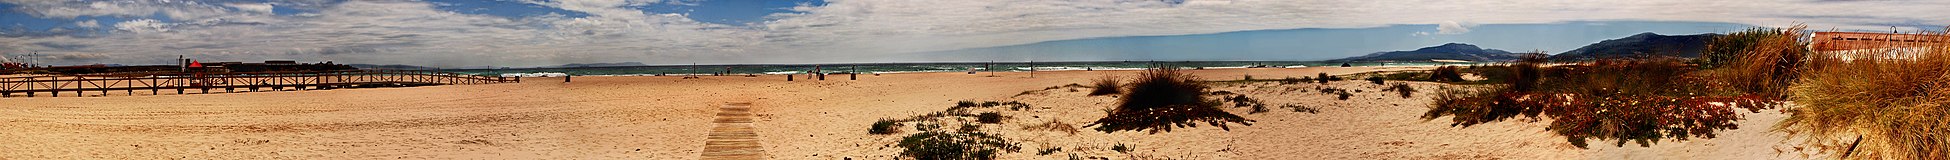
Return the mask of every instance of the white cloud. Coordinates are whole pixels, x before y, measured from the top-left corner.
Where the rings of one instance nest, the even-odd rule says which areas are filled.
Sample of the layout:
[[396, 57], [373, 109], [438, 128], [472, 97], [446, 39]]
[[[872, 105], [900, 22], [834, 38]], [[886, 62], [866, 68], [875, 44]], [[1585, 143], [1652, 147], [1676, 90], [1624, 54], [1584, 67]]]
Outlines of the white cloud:
[[[1466, 33], [1475, 24], [1540, 23], [1599, 20], [1643, 20], [1729, 22], [1766, 26], [1786, 26], [1800, 21], [1816, 28], [1886, 29], [1888, 24], [1947, 25], [1937, 20], [1949, 16], [1950, 1], [1900, 1], [1812, 2], [1793, 0], [1731, 2], [1668, 0], [1626, 1], [1545, 1], [1521, 0], [1447, 1], [1243, 0], [1190, 0], [1177, 4], [1155, 1], [1105, 0], [988, 0], [972, 1], [832, 0], [823, 6], [802, 6], [789, 9], [802, 12], [769, 16], [770, 20], [747, 27], [696, 22], [680, 14], [646, 12], [635, 8], [659, 4], [696, 4], [689, 1], [631, 0], [526, 0], [522, 2], [589, 14], [588, 18], [557, 15], [515, 18], [462, 14], [436, 9], [426, 1], [349, 1], [338, 3], [273, 2], [281, 8], [289, 4], [309, 4], [318, 12], [289, 16], [263, 14], [270, 5], [218, 3], [191, 1], [80, 1], [0, 0], [17, 6], [18, 11], [43, 18], [70, 19], [81, 16], [143, 17], [160, 14], [169, 16], [170, 22], [140, 19], [111, 25], [125, 32], [95, 36], [0, 37], [0, 49], [61, 51], [34, 43], [96, 44], [64, 52], [110, 55], [98, 61], [135, 64], [165, 62], [170, 58], [147, 54], [192, 54], [214, 60], [247, 61], [270, 59], [330, 60], [352, 63], [409, 64], [439, 66], [534, 66], [573, 63], [635, 61], [656, 64], [720, 63], [796, 63], [859, 62], [867, 59], [897, 61], [936, 60], [932, 59], [873, 59], [910, 53], [1023, 44], [1057, 40], [1119, 36], [1174, 35], [1272, 29], [1376, 27], [1397, 24], [1437, 24], [1438, 31], [1414, 33], [1410, 36]], [[1878, 8], [1878, 12], [1854, 12], [1862, 8]]]
[[165, 32], [169, 31], [168, 24], [152, 19], [136, 19], [115, 24], [116, 29], [137, 33], [146, 33]]
[[262, 14], [268, 14], [273, 12], [274, 6], [270, 4], [266, 3], [225, 3], [224, 5], [238, 10], [245, 11]]
[[1413, 37], [1427, 36], [1431, 34], [1428, 32], [1416, 32], [1409, 34]]
[[199, 19], [228, 14], [227, 10], [221, 7], [208, 5], [197, 1], [66, 1], [44, 0], [0, 0], [0, 3], [17, 4], [15, 10], [39, 17], [49, 18], [70, 19], [82, 16], [107, 16], [130, 17], [143, 17], [160, 14], [175, 19]]
[[1469, 32], [1470, 30], [1468, 27], [1453, 21], [1445, 21], [1438, 24], [1438, 34], [1463, 34]]
[[96, 20], [87, 20], [76, 22], [75, 25], [82, 28], [96, 28], [100, 27], [100, 26]]

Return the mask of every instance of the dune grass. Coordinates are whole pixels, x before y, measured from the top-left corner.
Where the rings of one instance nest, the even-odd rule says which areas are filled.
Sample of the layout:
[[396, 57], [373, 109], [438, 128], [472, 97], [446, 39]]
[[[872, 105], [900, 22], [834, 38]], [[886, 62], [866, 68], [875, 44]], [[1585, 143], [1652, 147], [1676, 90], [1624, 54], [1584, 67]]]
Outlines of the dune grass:
[[1093, 89], [1088, 95], [1092, 96], [1109, 95], [1119, 94], [1122, 93], [1121, 85], [1116, 76], [1112, 75], [1106, 75], [1093, 80], [1092, 81], [1092, 85], [1089, 87]]
[[1636, 142], [1643, 147], [1665, 139], [1714, 138], [1717, 131], [1738, 128], [1733, 122], [1740, 119], [1733, 109], [1744, 108], [1754, 112], [1773, 106], [1776, 102], [1763, 97], [1731, 92], [1717, 91], [1702, 85], [1692, 85], [1710, 78], [1693, 72], [1697, 68], [1685, 64], [1682, 60], [1661, 58], [1639, 59], [1608, 59], [1590, 63], [1546, 68], [1540, 65], [1543, 61], [1541, 57], [1532, 56], [1514, 65], [1485, 67], [1491, 69], [1507, 69], [1509, 75], [1487, 74], [1497, 84], [1460, 89], [1445, 89], [1437, 94], [1429, 112], [1423, 115], [1424, 120], [1451, 116], [1452, 126], [1464, 127], [1519, 117], [1537, 118], [1543, 116], [1552, 120], [1547, 130], [1564, 137], [1575, 146], [1586, 147], [1588, 139], [1615, 140], [1618, 147], [1628, 142]]
[[[1791, 100], [1799, 105], [1786, 108], [1789, 117], [1775, 126], [1775, 130], [1799, 136], [1818, 149], [1835, 154], [1839, 159], [1939, 159], [1950, 156], [1950, 120], [1944, 117], [1950, 117], [1950, 45], [1939, 44], [1901, 49], [1885, 49], [1850, 52], [1817, 53], [1809, 57], [1807, 72], [1786, 90]], [[1931, 35], [1950, 36], [1943, 33], [1926, 33]], [[1939, 43], [1949, 39], [1938, 38]]]
[[1430, 81], [1439, 82], [1460, 82], [1465, 81], [1462, 77], [1460, 70], [1460, 67], [1452, 66], [1441, 66], [1431, 71], [1428, 78], [1426, 78]]
[[1809, 57], [1808, 42], [1801, 40], [1802, 31], [1805, 27], [1797, 26], [1791, 28], [1779, 29], [1756, 28], [1730, 34], [1729, 36], [1716, 39], [1708, 44], [1709, 48], [1698, 61], [1703, 68], [1713, 68], [1721, 82], [1714, 84], [1744, 92], [1755, 93], [1770, 96], [1785, 96], [1785, 89], [1799, 79], [1801, 72], [1807, 69], [1803, 61]]
[[1398, 93], [1400, 97], [1405, 98], [1411, 98], [1416, 89], [1409, 85], [1405, 83], [1396, 83], [1398, 84], [1391, 85], [1382, 91], [1393, 91]]
[[1144, 71], [1131, 85], [1129, 90], [1121, 96], [1117, 105], [1107, 110], [1107, 116], [1085, 126], [1104, 132], [1129, 131], [1148, 131], [1149, 133], [1168, 132], [1174, 127], [1194, 127], [1201, 122], [1229, 130], [1228, 123], [1237, 123], [1250, 126], [1252, 121], [1220, 109], [1221, 101], [1205, 98], [1207, 86], [1192, 76], [1181, 72], [1171, 67], [1159, 67]]

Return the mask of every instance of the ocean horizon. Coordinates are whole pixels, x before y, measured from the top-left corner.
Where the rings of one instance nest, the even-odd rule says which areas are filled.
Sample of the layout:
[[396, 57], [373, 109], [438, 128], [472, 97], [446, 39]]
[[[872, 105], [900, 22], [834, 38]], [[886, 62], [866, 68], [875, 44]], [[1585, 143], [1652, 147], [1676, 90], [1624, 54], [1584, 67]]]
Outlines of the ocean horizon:
[[442, 70], [444, 71], [470, 75], [538, 77], [572, 75], [579, 76], [645, 76], [668, 75], [708, 75], [726, 73], [735, 75], [754, 74], [799, 74], [816, 72], [829, 74], [842, 73], [854, 73], [871, 74], [894, 73], [991, 71], [998, 72], [1052, 71], [1081, 70], [1136, 70], [1153, 67], [1156, 63], [1187, 69], [1262, 68], [1337, 67], [1344, 63], [1357, 67], [1394, 66], [1421, 66], [1483, 64], [1488, 62], [1336, 62], [1328, 61], [1071, 61], [1067, 62], [910, 62], [884, 63], [795, 64], [726, 64], [704, 65], [661, 65], [549, 68], [466, 69]]

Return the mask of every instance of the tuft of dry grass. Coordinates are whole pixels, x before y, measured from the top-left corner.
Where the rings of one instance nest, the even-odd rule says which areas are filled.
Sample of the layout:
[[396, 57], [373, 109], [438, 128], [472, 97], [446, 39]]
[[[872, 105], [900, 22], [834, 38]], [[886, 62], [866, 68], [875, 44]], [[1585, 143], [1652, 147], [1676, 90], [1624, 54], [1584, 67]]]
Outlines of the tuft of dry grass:
[[1715, 67], [1721, 81], [1713, 83], [1744, 92], [1779, 97], [1785, 96], [1784, 90], [1797, 80], [1805, 66], [1803, 64], [1810, 51], [1805, 47], [1808, 43], [1800, 39], [1804, 26], [1797, 25], [1791, 28], [1781, 29], [1766, 29], [1758, 28], [1732, 34], [1716, 39], [1709, 45], [1708, 56], [1703, 56], [1702, 66]]
[[[1816, 148], [1836, 154], [1842, 159], [1939, 159], [1950, 156], [1950, 120], [1944, 117], [1950, 117], [1950, 44], [1938, 43], [1921, 47], [1898, 48], [1847, 52], [1814, 53], [1808, 61], [1810, 67], [1800, 80], [1786, 89], [1789, 99], [1800, 105], [1784, 109], [1790, 116], [1773, 128], [1805, 139]], [[1943, 33], [1927, 33], [1938, 36], [1950, 36]], [[1943, 42], [1950, 38], [1939, 38], [1934, 41]]]
[[1229, 131], [1228, 123], [1237, 123], [1250, 126], [1252, 121], [1220, 109], [1222, 102], [1204, 97], [1208, 86], [1197, 81], [1193, 76], [1183, 73], [1172, 67], [1160, 67], [1144, 71], [1131, 85], [1130, 90], [1120, 97], [1117, 106], [1108, 110], [1108, 115], [1086, 126], [1104, 132], [1127, 131], [1146, 131], [1150, 133], [1167, 132], [1173, 127], [1195, 127], [1200, 121]]
[[1429, 81], [1442, 82], [1460, 82], [1465, 81], [1462, 77], [1460, 70], [1460, 67], [1452, 66], [1442, 66], [1433, 70], [1428, 78]]
[[1417, 91], [1411, 86], [1404, 83], [1397, 83], [1386, 88], [1382, 91], [1394, 91], [1398, 93], [1402, 98], [1412, 98], [1413, 93]]
[[1079, 131], [1074, 125], [1053, 119], [1048, 122], [1031, 125], [1022, 127], [1023, 130], [1036, 131], [1046, 131], [1065, 132], [1073, 135], [1079, 132]]
[[1116, 76], [1112, 75], [1105, 75], [1099, 78], [1092, 81], [1092, 85], [1089, 87], [1093, 89], [1093, 91], [1087, 95], [1091, 96], [1108, 95], [1118, 94], [1122, 93], [1121, 85]]

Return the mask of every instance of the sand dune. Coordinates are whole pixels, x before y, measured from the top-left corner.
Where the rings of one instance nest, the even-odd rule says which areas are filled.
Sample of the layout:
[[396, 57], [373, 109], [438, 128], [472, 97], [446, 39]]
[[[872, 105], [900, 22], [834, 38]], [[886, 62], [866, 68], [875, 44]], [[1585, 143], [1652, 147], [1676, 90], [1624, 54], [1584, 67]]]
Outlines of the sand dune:
[[[1545, 122], [1501, 122], [1465, 128], [1450, 127], [1445, 120], [1424, 121], [1419, 118], [1430, 93], [1447, 84], [1411, 82], [1422, 93], [1410, 99], [1379, 91], [1382, 87], [1360, 81], [1335, 82], [1326, 86], [1364, 90], [1345, 102], [1323, 94], [1303, 92], [1321, 84], [1227, 83], [1213, 89], [1245, 94], [1274, 106], [1289, 104], [1319, 108], [1319, 113], [1299, 113], [1276, 108], [1271, 112], [1247, 115], [1244, 108], [1228, 108], [1258, 122], [1251, 126], [1235, 126], [1229, 131], [1207, 126], [1156, 134], [1132, 132], [1106, 133], [1087, 130], [1076, 133], [1022, 130], [1022, 126], [1053, 121], [1081, 125], [1104, 115], [1102, 109], [1114, 104], [1114, 98], [1048, 87], [1087, 81], [1105, 74], [1132, 76], [1137, 71], [1065, 71], [1054, 72], [986, 74], [928, 73], [864, 75], [857, 82], [831, 77], [825, 81], [786, 81], [780, 76], [741, 77], [730, 76], [683, 79], [676, 77], [575, 77], [575, 82], [561, 83], [559, 79], [539, 78], [516, 84], [501, 84], [283, 92], [141, 96], [0, 98], [0, 159], [383, 159], [700, 159], [720, 107], [730, 103], [748, 103], [763, 156], [773, 159], [890, 159], [900, 151], [892, 146], [902, 135], [869, 135], [866, 128], [877, 119], [904, 117], [944, 110], [958, 101], [1021, 101], [1037, 108], [1023, 111], [987, 108], [1010, 116], [1004, 123], [982, 126], [1024, 146], [1022, 151], [1002, 154], [1002, 159], [1061, 159], [1071, 155], [1120, 159], [1139, 157], [1198, 159], [1804, 159], [1782, 134], [1764, 131], [1783, 116], [1775, 111], [1747, 115], [1741, 129], [1729, 131], [1714, 139], [1659, 143], [1649, 147], [1594, 142], [1592, 149], [1577, 149], [1543, 129]], [[1319, 73], [1344, 74], [1376, 70], [1426, 69], [1411, 67], [1358, 68], [1314, 67], [1195, 70], [1190, 73], [1213, 80], [1310, 76]], [[1135, 145], [1136, 152], [1122, 153], [1108, 149], [1117, 144]], [[1057, 154], [1036, 155], [1037, 148], [1063, 147]]]

